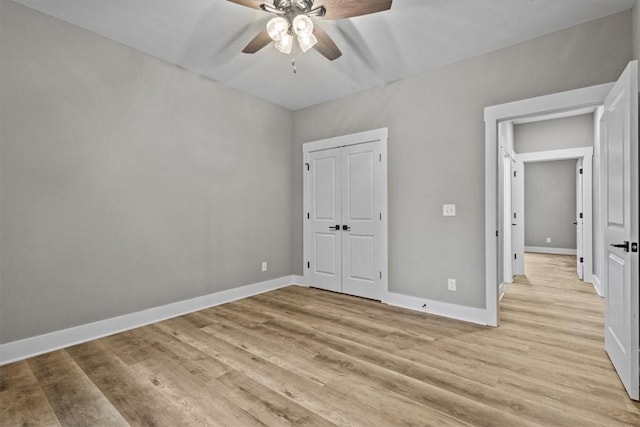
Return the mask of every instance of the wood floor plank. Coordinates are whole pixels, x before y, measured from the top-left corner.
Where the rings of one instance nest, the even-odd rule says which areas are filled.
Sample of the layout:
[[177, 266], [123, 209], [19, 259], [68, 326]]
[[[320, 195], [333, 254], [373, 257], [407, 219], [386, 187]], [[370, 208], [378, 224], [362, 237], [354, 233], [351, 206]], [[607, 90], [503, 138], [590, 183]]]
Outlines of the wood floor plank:
[[57, 417], [64, 426], [72, 426], [101, 425], [122, 426], [128, 426], [126, 421], [102, 393], [76, 364], [70, 356], [63, 350], [31, 358], [28, 363]]
[[0, 367], [0, 426], [57, 426], [61, 425], [58, 420], [46, 397], [26, 361], [21, 361]]
[[247, 426], [263, 426], [267, 424], [240, 407], [228, 392], [220, 387], [211, 386], [204, 381], [187, 366], [175, 364], [175, 360], [169, 360], [161, 356], [160, 358], [149, 358], [134, 365], [136, 375], [155, 387], [160, 393], [175, 404], [190, 421], [191, 425], [219, 427], [227, 426], [234, 427], [238, 425]]
[[294, 402], [238, 371], [231, 371], [210, 382], [212, 386], [224, 393], [239, 406], [268, 425], [273, 426], [281, 425], [300, 426], [335, 426], [335, 424], [321, 417], [315, 413]]
[[21, 361], [13, 363], [4, 366], [0, 366], [0, 392], [6, 391], [29, 383], [33, 383], [37, 384], [33, 376], [33, 373], [28, 365], [27, 361]]
[[69, 354], [126, 420], [130, 425], [184, 425], [185, 417], [180, 407], [160, 393], [155, 387], [136, 375], [135, 370], [126, 364], [95, 341], [66, 349]]

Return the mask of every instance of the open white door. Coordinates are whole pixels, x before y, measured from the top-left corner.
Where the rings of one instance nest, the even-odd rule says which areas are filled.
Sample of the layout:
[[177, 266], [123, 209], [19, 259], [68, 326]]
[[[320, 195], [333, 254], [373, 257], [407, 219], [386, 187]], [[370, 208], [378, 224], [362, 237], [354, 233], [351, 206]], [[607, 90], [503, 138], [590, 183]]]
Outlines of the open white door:
[[575, 223], [576, 227], [576, 247], [577, 251], [576, 262], [577, 274], [580, 280], [583, 280], [584, 276], [584, 268], [583, 233], [584, 229], [583, 198], [583, 159], [578, 159], [576, 163], [576, 219]]
[[512, 206], [511, 218], [512, 224], [512, 233], [513, 269], [513, 275], [525, 275], [524, 263], [525, 243], [525, 232], [524, 228], [525, 224], [524, 209], [525, 211], [524, 178], [524, 163], [516, 158], [513, 163], [512, 184], [512, 198], [511, 196]]
[[607, 281], [605, 299], [605, 348], [620, 378], [630, 397], [635, 400], [639, 399], [639, 327], [638, 308], [639, 304], [638, 279], [638, 143], [638, 61], [632, 61], [627, 67], [605, 101], [603, 122], [604, 128], [601, 150], [602, 193], [604, 232], [604, 261], [602, 279]]

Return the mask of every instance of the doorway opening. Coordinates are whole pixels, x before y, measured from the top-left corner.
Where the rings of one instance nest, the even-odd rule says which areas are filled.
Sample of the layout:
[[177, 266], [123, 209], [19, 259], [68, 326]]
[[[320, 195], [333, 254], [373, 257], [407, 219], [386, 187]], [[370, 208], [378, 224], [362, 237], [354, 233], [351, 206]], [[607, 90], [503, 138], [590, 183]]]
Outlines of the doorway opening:
[[501, 298], [514, 277], [526, 275], [525, 253], [572, 255], [574, 259], [575, 271], [579, 279], [593, 283], [593, 194], [592, 190], [594, 145], [598, 145], [599, 134], [596, 125], [598, 105], [568, 110], [554, 114], [526, 116], [516, 119], [501, 121], [498, 125], [498, 143], [501, 159], [499, 172], [502, 177], [499, 187], [499, 235], [498, 277]]
[[[511, 264], [511, 255], [505, 260], [505, 246], [512, 244], [510, 211], [505, 208], [512, 203], [505, 204], [503, 199], [511, 197], [511, 192], [506, 190], [512, 181], [505, 176], [512, 176], [512, 161], [515, 154], [513, 150], [514, 122], [526, 123], [594, 113], [598, 107], [603, 105], [614, 84], [604, 84], [485, 108], [486, 139], [485, 164], [485, 230], [486, 278], [486, 304], [487, 324], [491, 326], [499, 326], [499, 307], [500, 285], [504, 283], [505, 265]], [[551, 158], [543, 154], [527, 153], [529, 161], [572, 159], [593, 156], [593, 146], [590, 153], [576, 153], [577, 148], [554, 150], [546, 149], [555, 152]], [[587, 168], [593, 163], [587, 161]], [[505, 156], [511, 160], [505, 162]]]
[[498, 279], [501, 284], [500, 298], [514, 277], [526, 275], [525, 253], [572, 255], [574, 260], [574, 270], [580, 280], [590, 283], [594, 282], [594, 261], [593, 240], [596, 233], [594, 227], [596, 214], [593, 209], [594, 189], [592, 183], [599, 180], [593, 169], [594, 146], [598, 146], [600, 107], [594, 106], [587, 108], [571, 109], [558, 114], [524, 117], [513, 120], [504, 120], [499, 123], [499, 144], [501, 155], [500, 217], [501, 231]]

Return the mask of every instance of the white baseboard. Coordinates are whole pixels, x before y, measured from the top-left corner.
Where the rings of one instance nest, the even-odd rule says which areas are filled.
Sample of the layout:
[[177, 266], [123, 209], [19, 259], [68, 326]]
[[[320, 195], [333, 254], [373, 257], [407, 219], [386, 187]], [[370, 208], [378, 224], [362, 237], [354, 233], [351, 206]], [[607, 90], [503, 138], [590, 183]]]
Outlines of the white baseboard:
[[506, 291], [509, 287], [511, 283], [504, 283], [504, 282], [499, 285], [499, 300], [502, 300]]
[[128, 330], [136, 328], [210, 307], [230, 302], [291, 285], [296, 282], [296, 276], [286, 276], [280, 278], [269, 280], [206, 295], [108, 319], [53, 332], [0, 345], [0, 366], [24, 359]]
[[293, 280], [293, 284], [295, 284], [299, 286], [309, 286], [305, 284], [304, 283], [304, 276], [298, 275], [294, 275], [292, 276]]
[[[420, 298], [391, 292], [387, 292], [382, 301], [385, 304], [391, 305], [408, 309], [469, 322], [484, 325], [486, 325], [486, 310], [484, 309], [470, 307], [453, 304]], [[426, 309], [421, 307], [426, 303]]]
[[552, 254], [567, 255], [577, 255], [577, 250], [575, 249], [564, 248], [542, 247], [525, 246], [525, 252], [538, 253]]
[[604, 297], [604, 293], [603, 291], [601, 282], [599, 278], [595, 274], [593, 275], [592, 276], [593, 281], [592, 283], [596, 291], [600, 297]]

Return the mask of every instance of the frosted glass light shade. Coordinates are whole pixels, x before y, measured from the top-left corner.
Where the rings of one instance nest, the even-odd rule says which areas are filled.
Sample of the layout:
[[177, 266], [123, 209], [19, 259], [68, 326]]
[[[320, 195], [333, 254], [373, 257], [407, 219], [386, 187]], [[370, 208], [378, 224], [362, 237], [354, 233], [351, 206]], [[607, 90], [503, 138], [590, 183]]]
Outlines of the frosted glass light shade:
[[317, 38], [312, 34], [308, 35], [310, 36], [298, 37], [298, 42], [302, 51], [306, 53], [306, 52], [314, 46], [317, 42]]
[[281, 17], [276, 17], [272, 19], [267, 23], [267, 31], [270, 38], [276, 42], [280, 40], [285, 33], [286, 35], [289, 30], [289, 22], [285, 18]]
[[293, 48], [293, 36], [287, 33], [283, 33], [279, 39], [275, 43], [275, 47], [280, 51], [286, 54], [290, 54], [292, 52]]
[[308, 16], [304, 15], [299, 15], [294, 18], [293, 23], [293, 29], [296, 35], [300, 37], [304, 37], [311, 36], [313, 31], [313, 22]]

